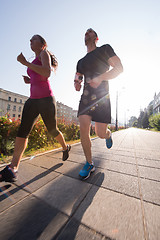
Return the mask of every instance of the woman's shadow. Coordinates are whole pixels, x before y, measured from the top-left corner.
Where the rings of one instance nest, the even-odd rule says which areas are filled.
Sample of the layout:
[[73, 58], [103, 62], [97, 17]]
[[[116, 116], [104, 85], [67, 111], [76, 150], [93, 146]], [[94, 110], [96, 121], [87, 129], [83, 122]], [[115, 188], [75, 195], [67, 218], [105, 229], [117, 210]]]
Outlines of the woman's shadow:
[[[104, 178], [104, 173], [99, 172], [99, 173], [96, 174], [92, 176], [92, 182], [93, 184], [90, 189], [86, 194], [77, 207], [77, 201], [74, 205], [72, 209], [74, 209], [71, 214], [70, 217], [67, 222], [58, 232], [55, 237], [51, 239], [54, 240], [72, 240], [76, 239], [76, 237], [79, 227], [80, 227], [82, 218], [85, 212], [91, 204], [95, 196], [103, 182]], [[89, 230], [87, 234], [87, 240], [88, 239], [92, 239], [93, 236], [88, 234], [91, 234]], [[74, 217], [75, 215], [75, 213], [78, 220]], [[76, 210], [75, 208], [76, 205]], [[83, 240], [83, 235], [82, 238]]]

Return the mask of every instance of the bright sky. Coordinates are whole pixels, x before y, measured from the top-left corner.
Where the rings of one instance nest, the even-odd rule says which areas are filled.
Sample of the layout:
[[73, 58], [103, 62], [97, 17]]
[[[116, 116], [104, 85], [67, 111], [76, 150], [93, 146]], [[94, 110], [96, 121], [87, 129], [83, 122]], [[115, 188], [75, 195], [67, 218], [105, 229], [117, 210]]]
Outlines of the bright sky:
[[54, 72], [50, 79], [52, 88], [57, 101], [59, 101], [77, 110], [81, 93], [74, 90], [73, 81], [76, 69], [77, 61], [86, 54], [86, 48], [84, 44], [84, 35], [86, 30], [91, 27], [98, 33], [99, 39], [97, 47], [107, 43], [111, 45], [121, 60], [124, 67], [124, 72], [114, 80], [110, 80], [110, 91], [112, 107], [112, 116], [115, 120], [116, 108], [116, 94], [118, 90], [118, 110], [119, 120], [123, 123], [133, 115], [138, 117], [140, 109], [144, 109], [153, 100], [154, 94], [160, 92], [160, 72], [159, 67], [160, 45], [160, 32], [159, 28], [160, 22], [160, 0], [111, 0], [57, 0], [59, 1], [51, 0], [0, 0], [0, 19], [1, 31], [0, 44], [1, 48], [0, 81], [0, 88], [29, 96], [29, 86], [23, 82], [22, 75], [26, 75], [26, 68], [16, 61], [17, 56], [21, 51], [28, 60], [32, 61], [34, 56], [30, 48], [30, 38], [35, 34], [40, 34], [45, 38], [48, 44], [48, 49], [55, 54], [59, 62], [59, 67], [55, 76]]

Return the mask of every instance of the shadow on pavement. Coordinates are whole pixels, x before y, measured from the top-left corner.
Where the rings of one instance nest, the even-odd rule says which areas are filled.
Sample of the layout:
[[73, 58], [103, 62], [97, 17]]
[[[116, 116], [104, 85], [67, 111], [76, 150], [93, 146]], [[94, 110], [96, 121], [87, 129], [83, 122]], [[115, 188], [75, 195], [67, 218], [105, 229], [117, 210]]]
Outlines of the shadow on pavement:
[[17, 186], [16, 184], [17, 187], [8, 192], [5, 193], [3, 191], [9, 188], [10, 186], [11, 188], [11, 184], [7, 184], [4, 186], [0, 188], [1, 189], [0, 192], [3, 192], [3, 193], [0, 197], [0, 202], [7, 198], [9, 196], [14, 194], [20, 190], [21, 189], [22, 189], [32, 183], [44, 177], [48, 174], [52, 172], [53, 171], [54, 171], [63, 165], [63, 163], [58, 163], [60, 164], [57, 164], [51, 168], [36, 176], [30, 180], [22, 184]]
[[[94, 191], [89, 192], [93, 187], [93, 185], [87, 190], [84, 196], [80, 202], [78, 197], [72, 208], [72, 213], [68, 216], [61, 212], [56, 208], [46, 203], [42, 200], [32, 195], [24, 199], [17, 204], [15, 204], [14, 208], [11, 208], [1, 216], [1, 232], [0, 230], [1, 240], [9, 239], [12, 240], [26, 240], [31, 239], [31, 240], [64, 239], [68, 239], [70, 240], [75, 239], [76, 235], [81, 224], [81, 220], [85, 212], [92, 202], [93, 199], [101, 184], [98, 186], [94, 186], [95, 187]], [[45, 176], [52, 171], [53, 171], [63, 164], [58, 164], [43, 173], [35, 177], [29, 181], [25, 183], [25, 186]], [[97, 181], [102, 183], [105, 175], [100, 172], [91, 176], [92, 180], [92, 183], [96, 184]], [[13, 189], [9, 194], [13, 194], [21, 188], [23, 188], [23, 184], [20, 188]], [[78, 221], [73, 217], [78, 210]], [[67, 206], [70, 204], [70, 200], [68, 198], [68, 202], [63, 203]], [[87, 188], [88, 183], [83, 185], [83, 189]], [[5, 197], [6, 196], [1, 196], [1, 202]], [[83, 208], [80, 207], [83, 202]]]
[[[92, 192], [91, 189], [93, 188], [93, 184], [92, 186], [83, 199], [77, 208], [75, 210], [74, 205], [73, 207], [74, 211], [71, 213], [71, 217], [70, 218], [67, 222], [58, 232], [54, 238], [51, 239], [54, 240], [69, 240], [76, 239], [76, 236], [80, 227], [82, 218], [87, 209], [91, 204], [95, 196], [103, 182], [104, 178], [104, 173], [102, 173], [100, 172], [91, 177], [95, 185], [98, 180], [99, 188], [97, 185]], [[82, 231], [81, 234], [81, 239], [92, 239], [93, 235], [89, 232], [85, 233], [87, 238], [84, 238], [83, 233]], [[78, 219], [74, 218], [75, 213], [77, 213]], [[77, 204], [78, 203], [75, 203], [75, 207]], [[83, 206], [80, 205], [83, 204]]]

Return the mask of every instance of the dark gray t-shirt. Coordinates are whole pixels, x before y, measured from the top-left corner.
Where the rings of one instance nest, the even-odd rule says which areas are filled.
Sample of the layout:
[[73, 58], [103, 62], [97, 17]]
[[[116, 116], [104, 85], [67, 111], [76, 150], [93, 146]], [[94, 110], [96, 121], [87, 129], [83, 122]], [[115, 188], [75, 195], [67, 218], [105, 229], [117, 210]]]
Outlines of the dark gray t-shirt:
[[81, 100], [87, 98], [87, 99], [90, 98], [91, 95], [96, 94], [96, 98], [100, 98], [106, 95], [109, 91], [108, 81], [102, 81], [98, 88], [93, 88], [86, 82], [89, 80], [100, 75], [109, 70], [109, 68], [108, 59], [116, 55], [112, 47], [108, 44], [107, 44], [100, 47], [98, 47], [94, 50], [93, 51], [86, 54], [83, 58], [78, 61], [77, 66], [77, 72], [78, 72], [84, 75], [84, 86], [83, 93], [81, 97]]

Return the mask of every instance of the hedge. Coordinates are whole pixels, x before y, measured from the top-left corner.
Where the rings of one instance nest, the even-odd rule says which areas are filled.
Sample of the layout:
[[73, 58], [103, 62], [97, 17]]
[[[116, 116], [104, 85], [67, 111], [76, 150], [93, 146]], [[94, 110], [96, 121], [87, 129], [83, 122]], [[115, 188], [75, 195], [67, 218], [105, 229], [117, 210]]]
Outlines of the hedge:
[[[4, 117], [0, 117], [0, 154], [3, 155], [11, 155], [13, 152], [15, 139], [17, 134], [18, 128], [20, 124], [20, 120], [8, 119], [10, 118]], [[32, 130], [29, 136], [28, 143], [26, 151], [27, 151], [34, 148], [34, 149], [38, 149], [42, 148], [46, 146], [55, 145], [53, 144], [57, 141], [51, 137], [48, 132], [45, 126], [41, 117], [39, 117]], [[79, 126], [74, 123], [66, 124], [62, 122], [59, 122], [58, 125], [59, 130], [62, 132], [66, 141], [75, 140], [80, 139], [80, 130]], [[95, 135], [94, 127], [92, 127], [91, 130], [91, 135]]]

